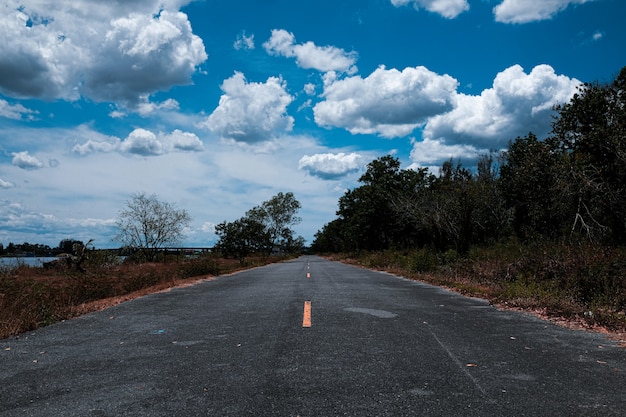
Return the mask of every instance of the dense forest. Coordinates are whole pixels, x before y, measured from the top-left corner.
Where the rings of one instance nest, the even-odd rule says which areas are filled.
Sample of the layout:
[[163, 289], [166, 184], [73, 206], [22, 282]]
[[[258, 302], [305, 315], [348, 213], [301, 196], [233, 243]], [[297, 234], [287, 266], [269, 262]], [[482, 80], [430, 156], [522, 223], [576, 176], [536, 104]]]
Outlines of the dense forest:
[[472, 247], [490, 245], [512, 239], [529, 244], [546, 241], [568, 245], [582, 243], [611, 247], [622, 246], [626, 241], [626, 66], [611, 83], [585, 83], [568, 103], [556, 107], [551, 133], [541, 140], [531, 132], [510, 142], [507, 150], [480, 156], [471, 170], [452, 160], [445, 162], [436, 176], [427, 169], [401, 169], [399, 160], [391, 156], [384, 156], [369, 163], [366, 171], [359, 179], [361, 185], [346, 192], [339, 200], [337, 218], [323, 227], [315, 236], [312, 248], [319, 252], [344, 252], [427, 247], [438, 252], [454, 251], [463, 257]]

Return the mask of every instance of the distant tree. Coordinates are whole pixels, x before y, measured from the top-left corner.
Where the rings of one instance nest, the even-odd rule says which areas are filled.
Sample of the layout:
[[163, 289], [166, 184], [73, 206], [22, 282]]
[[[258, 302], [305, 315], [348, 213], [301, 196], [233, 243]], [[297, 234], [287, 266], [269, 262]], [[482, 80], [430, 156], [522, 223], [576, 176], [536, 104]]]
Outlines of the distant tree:
[[118, 231], [114, 239], [125, 247], [141, 251], [145, 256], [147, 260], [153, 260], [157, 251], [182, 240], [184, 230], [189, 224], [191, 219], [187, 211], [183, 209], [177, 209], [175, 205], [171, 203], [160, 201], [155, 194], [149, 195], [143, 192], [132, 194], [130, 200], [126, 202], [126, 208], [120, 211], [116, 224]]
[[263, 225], [268, 238], [267, 247], [268, 255], [272, 250], [289, 251], [295, 241], [291, 227], [300, 223], [301, 219], [296, 215], [301, 207], [300, 203], [291, 192], [285, 193], [280, 192], [275, 196], [247, 212], [246, 216], [251, 219]]
[[324, 227], [315, 234], [311, 247], [313, 251], [320, 253], [328, 252], [331, 253], [337, 253], [347, 251], [353, 247], [346, 237], [344, 231], [344, 221], [342, 218], [338, 218], [322, 226]]
[[292, 193], [281, 193], [262, 203], [262, 204], [249, 210], [245, 216], [233, 222], [222, 222], [216, 226], [216, 233], [220, 238], [216, 245], [217, 249], [227, 256], [236, 256], [243, 262], [246, 256], [253, 253], [263, 253], [268, 256], [274, 251], [280, 251], [290, 253], [300, 251], [304, 246], [304, 239], [300, 237], [295, 238], [291, 226], [298, 224], [301, 219], [296, 215], [301, 206]]
[[72, 254], [74, 250], [74, 245], [78, 244], [82, 245], [83, 243], [82, 241], [74, 239], [71, 239], [67, 238], [69, 239], [64, 239], [60, 241], [58, 248], [61, 253], [70, 254]]
[[266, 252], [269, 240], [269, 236], [263, 224], [249, 217], [243, 217], [232, 222], [223, 222], [215, 226], [215, 232], [220, 238], [214, 248], [221, 252], [224, 256], [237, 258], [243, 263], [246, 257], [253, 253]]

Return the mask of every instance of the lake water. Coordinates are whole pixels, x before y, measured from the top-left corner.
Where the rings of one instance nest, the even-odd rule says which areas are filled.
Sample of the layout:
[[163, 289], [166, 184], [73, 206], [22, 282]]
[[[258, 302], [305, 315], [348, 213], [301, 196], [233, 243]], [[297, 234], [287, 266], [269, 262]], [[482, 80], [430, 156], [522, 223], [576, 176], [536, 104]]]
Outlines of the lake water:
[[0, 257], [0, 267], [7, 267], [11, 268], [16, 267], [22, 265], [26, 265], [30, 266], [39, 267], [43, 266], [43, 262], [49, 262], [59, 258], [53, 257]]

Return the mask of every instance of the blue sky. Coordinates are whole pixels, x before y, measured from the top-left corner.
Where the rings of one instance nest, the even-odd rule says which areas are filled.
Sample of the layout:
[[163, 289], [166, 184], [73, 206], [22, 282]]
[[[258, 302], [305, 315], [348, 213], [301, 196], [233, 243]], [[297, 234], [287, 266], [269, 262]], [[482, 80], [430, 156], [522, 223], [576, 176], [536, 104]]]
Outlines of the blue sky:
[[58, 244], [63, 238], [93, 239], [96, 247], [113, 247], [114, 222], [132, 193], [144, 191], [187, 210], [193, 219], [183, 245], [210, 246], [217, 240], [212, 227], [223, 220], [231, 221], [280, 192], [293, 192], [302, 205], [302, 223], [294, 229], [310, 243], [316, 231], [335, 217], [338, 198], [357, 181], [368, 161], [391, 153], [399, 158], [404, 168], [429, 167], [435, 173], [442, 162], [454, 157], [470, 167], [478, 154], [507, 147], [508, 141], [532, 131], [541, 137], [549, 132], [553, 105], [568, 101], [582, 82], [612, 80], [624, 64], [626, 3], [621, 0], [244, 0], [236, 2], [173, 0], [62, 1], [50, 0], [6, 0], [0, 3], [0, 242]]

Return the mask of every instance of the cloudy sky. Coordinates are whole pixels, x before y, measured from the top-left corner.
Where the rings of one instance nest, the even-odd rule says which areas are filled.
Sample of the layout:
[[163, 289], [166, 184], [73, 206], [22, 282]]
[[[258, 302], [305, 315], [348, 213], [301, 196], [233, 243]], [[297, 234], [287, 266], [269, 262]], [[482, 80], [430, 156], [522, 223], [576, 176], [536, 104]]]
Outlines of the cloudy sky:
[[132, 193], [143, 191], [188, 210], [193, 219], [184, 245], [210, 246], [214, 243], [213, 224], [234, 220], [279, 192], [293, 192], [303, 207], [297, 232], [311, 243], [314, 233], [334, 217], [339, 196], [356, 184], [368, 161], [393, 153], [405, 167], [437, 167], [452, 156], [470, 166], [478, 153], [505, 148], [509, 140], [532, 131], [541, 137], [549, 131], [553, 105], [567, 101], [582, 81], [611, 81], [625, 64], [626, 2], [619, 0], [244, 0], [238, 2], [174, 0], [2, 0], [0, 7], [0, 243], [41, 243], [56, 247], [62, 238], [94, 239], [96, 247], [113, 247], [114, 221]]

